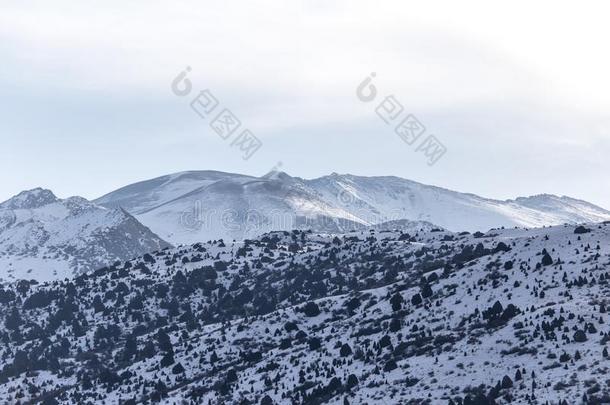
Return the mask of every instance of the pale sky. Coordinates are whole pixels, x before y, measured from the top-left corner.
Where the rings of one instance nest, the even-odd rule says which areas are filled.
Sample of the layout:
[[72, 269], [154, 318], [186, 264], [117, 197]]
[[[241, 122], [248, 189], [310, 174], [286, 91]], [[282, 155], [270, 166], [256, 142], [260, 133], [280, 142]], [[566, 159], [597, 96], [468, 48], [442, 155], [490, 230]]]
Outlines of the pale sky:
[[[0, 5], [0, 137], [0, 201], [28, 188], [47, 187], [63, 198], [75, 194], [91, 199], [130, 183], [178, 171], [209, 169], [263, 176], [280, 161], [284, 172], [309, 179], [334, 172], [367, 175], [391, 175], [499, 199], [549, 192], [584, 199], [610, 209], [610, 55], [608, 51], [610, 2], [515, 1], [504, 3], [484, 1], [236, 1], [3, 1]], [[200, 119], [188, 105], [194, 93], [208, 88], [264, 145], [249, 161], [209, 128], [209, 120]], [[432, 167], [375, 114], [376, 102], [391, 94], [448, 148], [446, 155]], [[356, 97], [356, 86], [373, 71], [380, 99], [365, 104]], [[169, 84], [188, 65], [193, 94], [182, 98], [173, 94]]]

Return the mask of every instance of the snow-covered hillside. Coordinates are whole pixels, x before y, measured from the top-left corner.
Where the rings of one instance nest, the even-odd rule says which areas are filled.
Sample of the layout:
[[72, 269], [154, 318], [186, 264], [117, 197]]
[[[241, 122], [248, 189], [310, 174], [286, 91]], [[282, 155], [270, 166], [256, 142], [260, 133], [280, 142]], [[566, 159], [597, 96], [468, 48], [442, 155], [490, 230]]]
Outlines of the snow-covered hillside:
[[65, 199], [58, 199], [51, 191], [43, 189], [33, 189], [22, 193], [0, 204], [0, 281], [24, 279], [48, 280], [67, 277], [89, 270], [93, 270], [109, 262], [140, 256], [145, 253], [170, 246], [125, 211], [109, 209], [94, 204], [80, 197], [72, 197]]
[[331, 232], [340, 232], [360, 226], [349, 213], [320, 199], [314, 191], [286, 176], [271, 176], [259, 178], [216, 172], [203, 171], [179, 173], [128, 186], [97, 199], [96, 203], [108, 207], [122, 207], [163, 238], [175, 244], [192, 243], [220, 238], [241, 240], [271, 231], [300, 228]]
[[610, 397], [609, 369], [610, 223], [522, 230], [516, 229], [492, 230], [483, 235], [434, 230], [414, 232], [363, 230], [340, 235], [327, 235], [301, 231], [277, 232], [252, 240], [234, 243], [218, 241], [160, 251], [129, 262], [117, 263], [71, 280], [41, 284], [13, 283], [0, 289], [0, 397], [10, 404], [19, 402], [133, 404], [157, 402], [172, 404], [510, 404], [607, 404]]
[[309, 181], [277, 172], [259, 178], [235, 174], [209, 171], [193, 171], [174, 174], [134, 184], [110, 193], [95, 201], [107, 207], [123, 207], [160, 236], [173, 243], [189, 243], [220, 238], [241, 240], [269, 231], [299, 228], [317, 231], [345, 231], [396, 220], [425, 221], [453, 231], [485, 231], [494, 227], [538, 227], [568, 223], [572, 224], [610, 220], [610, 212], [594, 205], [567, 197], [544, 195], [500, 201], [426, 185], [396, 177], [368, 177], [334, 174]]
[[559, 197], [551, 195], [542, 195], [505, 201], [495, 200], [427, 185], [396, 177], [368, 177], [332, 174], [332, 175], [305, 182], [321, 194], [326, 201], [351, 213], [365, 223], [369, 224], [378, 222], [378, 217], [396, 219], [424, 220], [454, 231], [483, 231], [496, 227], [539, 227], [569, 223], [598, 222], [610, 219], [610, 212], [594, 205], [567, 197]]

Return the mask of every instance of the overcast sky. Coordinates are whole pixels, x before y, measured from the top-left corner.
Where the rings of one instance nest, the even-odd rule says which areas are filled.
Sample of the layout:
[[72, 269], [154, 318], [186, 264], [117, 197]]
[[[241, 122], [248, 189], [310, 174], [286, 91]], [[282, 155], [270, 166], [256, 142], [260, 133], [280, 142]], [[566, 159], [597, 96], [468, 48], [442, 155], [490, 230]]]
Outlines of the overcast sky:
[[[473, 2], [339, 1], [118, 1], [88, 2], [7, 0], [0, 5], [0, 201], [28, 188], [47, 187], [62, 197], [78, 194], [91, 199], [129, 183], [178, 171], [208, 169], [262, 175], [281, 162], [284, 172], [309, 179], [334, 172], [367, 175], [395, 175], [426, 183], [500, 199], [543, 193], [570, 195], [610, 208], [610, 98], [609, 7], [605, 1], [564, 4], [554, 1]], [[262, 148], [247, 161], [188, 106], [195, 93], [207, 88], [263, 142]], [[446, 154], [432, 167], [374, 113], [378, 101], [391, 94], [448, 148]], [[356, 87], [373, 71], [379, 99], [367, 104], [356, 98]], [[170, 83], [188, 65], [193, 94], [181, 98], [172, 93]]]

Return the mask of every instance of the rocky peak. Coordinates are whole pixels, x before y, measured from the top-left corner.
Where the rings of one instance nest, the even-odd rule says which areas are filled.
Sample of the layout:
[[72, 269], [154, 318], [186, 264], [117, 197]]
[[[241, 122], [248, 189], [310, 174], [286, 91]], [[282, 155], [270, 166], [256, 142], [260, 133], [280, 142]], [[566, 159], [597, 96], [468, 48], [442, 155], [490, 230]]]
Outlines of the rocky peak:
[[0, 208], [11, 209], [33, 209], [57, 202], [58, 199], [51, 190], [39, 188], [23, 191], [6, 201], [0, 204]]

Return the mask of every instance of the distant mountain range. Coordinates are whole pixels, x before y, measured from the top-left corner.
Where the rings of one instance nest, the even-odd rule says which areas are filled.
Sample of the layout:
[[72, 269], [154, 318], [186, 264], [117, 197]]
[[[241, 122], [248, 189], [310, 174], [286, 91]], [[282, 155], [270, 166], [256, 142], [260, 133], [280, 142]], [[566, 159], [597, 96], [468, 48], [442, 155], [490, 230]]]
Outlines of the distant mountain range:
[[69, 277], [75, 274], [95, 269], [111, 262], [139, 256], [145, 253], [171, 246], [156, 235], [125, 211], [105, 208], [78, 197], [59, 199], [51, 191], [39, 188], [33, 190], [25, 191], [0, 204], [0, 280], [29, 279], [45, 280]]
[[495, 227], [536, 227], [610, 220], [610, 211], [581, 200], [545, 194], [502, 201], [427, 185], [392, 176], [376, 177], [334, 174], [310, 180], [290, 176], [282, 172], [273, 172], [261, 177], [211, 171], [189, 171], [164, 176], [126, 186], [95, 200], [97, 204], [111, 208], [123, 208], [164, 239], [176, 244], [184, 244], [220, 238], [241, 240], [274, 230], [311, 229], [315, 231], [342, 232], [388, 222], [394, 226], [399, 222], [403, 231], [433, 225], [453, 231], [485, 231]]
[[538, 227], [551, 225], [599, 222], [610, 220], [610, 212], [587, 202], [567, 197], [544, 195], [500, 201], [426, 185], [396, 177], [368, 177], [334, 174], [310, 180], [290, 176], [282, 172], [273, 172], [261, 177], [211, 171], [189, 171], [164, 176], [123, 187], [91, 202], [81, 197], [59, 199], [50, 190], [38, 189], [26, 191], [0, 204], [0, 281], [24, 278], [42, 280], [64, 278], [93, 269], [116, 260], [125, 260], [174, 245], [194, 243], [222, 239], [226, 241], [251, 239], [270, 231], [305, 229], [323, 233], [340, 233], [368, 228], [400, 230], [406, 232], [430, 231], [436, 228], [452, 231], [482, 231], [502, 227]]

